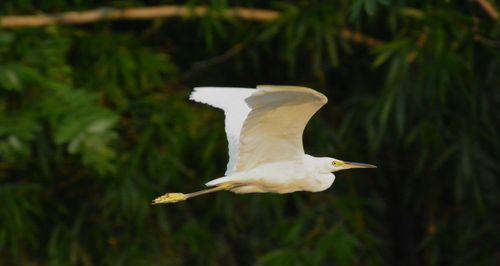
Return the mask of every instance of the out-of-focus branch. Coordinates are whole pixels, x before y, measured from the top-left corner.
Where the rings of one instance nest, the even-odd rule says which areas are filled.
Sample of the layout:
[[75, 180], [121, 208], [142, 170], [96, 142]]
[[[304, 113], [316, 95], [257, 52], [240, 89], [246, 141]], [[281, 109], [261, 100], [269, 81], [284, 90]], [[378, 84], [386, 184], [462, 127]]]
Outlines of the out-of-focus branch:
[[[0, 16], [0, 28], [8, 29], [38, 27], [59, 24], [86, 24], [101, 21], [124, 20], [146, 20], [158, 18], [189, 17], [198, 17], [203, 16], [210, 12], [210, 8], [206, 6], [189, 7], [179, 6], [155, 6], [153, 7], [127, 8], [122, 9], [108, 8], [103, 8], [92, 10], [76, 12], [73, 11], [56, 14], [22, 15], [23, 16]], [[226, 17], [259, 22], [269, 22], [278, 18], [282, 13], [272, 10], [237, 7], [225, 9], [219, 13], [214, 13]], [[362, 44], [372, 47], [382, 43], [382, 41], [348, 29], [341, 29], [340, 36], [355, 43]]]
[[383, 44], [383, 41], [379, 40], [356, 31], [352, 31], [348, 29], [342, 29], [340, 32], [340, 36], [345, 39], [354, 43], [359, 44], [364, 44], [370, 47], [379, 46], [377, 45]]
[[235, 56], [240, 53], [243, 49], [245, 44], [239, 43], [224, 53], [218, 56], [211, 58], [210, 59], [198, 62], [192, 65], [190, 69], [185, 72], [181, 77], [180, 80], [185, 80], [189, 78], [194, 74], [203, 70], [209, 68], [214, 65], [221, 63]]
[[498, 12], [492, 4], [487, 0], [476, 0], [475, 2], [479, 4], [479, 5], [493, 20], [497, 20], [499, 16]]
[[[152, 7], [128, 8], [121, 9], [111, 8], [103, 8], [77, 12], [73, 11], [56, 14], [45, 14], [17, 16], [4, 16], [0, 17], [0, 27], [5, 28], [15, 28], [38, 27], [57, 24], [84, 24], [106, 20], [144, 20], [158, 18], [180, 17], [203, 16], [209, 12], [209, 8], [205, 6], [192, 7], [174, 6], [156, 6]], [[263, 22], [274, 20], [279, 16], [279, 12], [271, 10], [255, 9], [237, 7], [223, 11], [222, 15], [224, 16]]]

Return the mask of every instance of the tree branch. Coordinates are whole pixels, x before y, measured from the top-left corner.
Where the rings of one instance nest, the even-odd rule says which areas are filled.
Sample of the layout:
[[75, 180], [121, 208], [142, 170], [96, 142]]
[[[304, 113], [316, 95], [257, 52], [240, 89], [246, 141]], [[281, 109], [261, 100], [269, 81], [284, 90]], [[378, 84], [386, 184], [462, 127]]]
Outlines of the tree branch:
[[[180, 6], [155, 6], [153, 7], [127, 8], [123, 9], [107, 8], [103, 8], [92, 10], [77, 12], [72, 11], [58, 14], [48, 14], [17, 16], [6, 16], [0, 17], [0, 27], [5, 28], [15, 28], [38, 27], [57, 24], [86, 24], [99, 21], [122, 20], [144, 20], [158, 18], [180, 17], [203, 16], [211, 10], [205, 6], [200, 6], [191, 8]], [[228, 17], [238, 18], [252, 21], [265, 22], [273, 20], [279, 16], [279, 12], [271, 10], [255, 9], [237, 7], [223, 11], [222, 15]]]
[[[0, 28], [9, 29], [37, 27], [60, 24], [87, 24], [100, 21], [127, 20], [146, 20], [158, 18], [189, 17], [200, 17], [205, 15], [210, 12], [210, 8], [206, 6], [189, 7], [179, 6], [154, 6], [152, 7], [128, 8], [121, 9], [111, 8], [103, 8], [92, 10], [77, 12], [74, 11], [55, 14], [23, 15], [19, 16], [0, 16]], [[225, 10], [221, 12], [221, 16], [226, 17], [258, 22], [269, 22], [275, 20], [281, 15], [280, 12], [272, 10], [247, 8], [241, 7], [233, 7]], [[348, 29], [341, 29], [340, 36], [355, 43], [362, 44], [372, 47], [382, 43], [382, 41], [376, 39]]]
[[477, 0], [474, 2], [477, 2], [486, 13], [494, 20], [498, 20], [499, 15], [498, 12], [493, 5], [487, 0]]
[[218, 56], [202, 61], [194, 63], [180, 78], [181, 81], [185, 80], [189, 78], [196, 73], [208, 68], [209, 68], [214, 65], [221, 63], [235, 56], [241, 52], [245, 46], [241, 43], [239, 43], [224, 53]]

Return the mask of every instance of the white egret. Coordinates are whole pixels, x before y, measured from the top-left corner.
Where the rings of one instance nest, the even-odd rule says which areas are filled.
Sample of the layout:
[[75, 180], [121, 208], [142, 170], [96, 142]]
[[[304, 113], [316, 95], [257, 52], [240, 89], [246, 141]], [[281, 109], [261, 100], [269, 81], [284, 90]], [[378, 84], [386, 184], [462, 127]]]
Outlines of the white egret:
[[255, 89], [247, 88], [201, 87], [194, 89], [190, 96], [191, 100], [222, 109], [225, 113], [225, 130], [227, 135], [229, 150], [229, 160], [225, 176], [210, 181], [205, 184], [211, 188], [187, 194], [181, 193], [168, 193], [155, 199], [152, 204], [169, 203], [181, 201], [203, 194], [224, 190], [228, 190], [235, 193], [289, 193], [297, 191], [319, 192], [328, 189], [333, 183], [335, 179], [333, 172], [353, 168], [376, 168], [373, 165], [349, 162], [329, 157], [315, 157], [305, 154], [303, 149], [302, 136], [305, 127], [310, 118], [327, 102], [327, 97], [313, 89], [294, 86], [279, 86], [261, 85]]

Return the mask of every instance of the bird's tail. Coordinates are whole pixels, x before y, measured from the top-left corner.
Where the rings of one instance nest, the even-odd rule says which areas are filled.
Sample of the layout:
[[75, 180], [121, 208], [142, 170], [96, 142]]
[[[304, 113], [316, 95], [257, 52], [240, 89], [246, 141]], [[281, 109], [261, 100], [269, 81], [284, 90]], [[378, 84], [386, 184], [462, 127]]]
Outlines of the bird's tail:
[[181, 201], [187, 200], [187, 199], [202, 195], [219, 191], [225, 190], [229, 190], [235, 187], [236, 186], [230, 183], [224, 183], [226, 184], [221, 184], [215, 187], [203, 190], [185, 194], [183, 193], [167, 193], [153, 200], [153, 205], [167, 203], [175, 203]]

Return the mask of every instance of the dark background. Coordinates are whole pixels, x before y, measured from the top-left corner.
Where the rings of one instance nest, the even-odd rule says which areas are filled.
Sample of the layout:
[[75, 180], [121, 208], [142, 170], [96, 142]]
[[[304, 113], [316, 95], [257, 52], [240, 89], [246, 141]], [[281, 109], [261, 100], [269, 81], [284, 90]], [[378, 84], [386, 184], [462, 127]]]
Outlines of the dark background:
[[[101, 21], [80, 25], [53, 25], [36, 28], [0, 28], [0, 265], [500, 265], [500, 189], [499, 185], [500, 121], [500, 25], [481, 5], [484, 1], [413, 1], [379, 0], [336, 1], [179, 1], [64, 1], [1, 0], [0, 15], [30, 15], [110, 7], [121, 8], [161, 5], [210, 6], [210, 13], [198, 16], [132, 21]], [[297, 85], [311, 87], [327, 95], [330, 102], [309, 122], [304, 138], [306, 153], [379, 165], [378, 169], [339, 172], [332, 188], [321, 193], [235, 195], [223, 192], [172, 205], [150, 206], [151, 200], [168, 191], [188, 192], [202, 188], [205, 182], [224, 174], [227, 154], [222, 112], [187, 100], [193, 86], [229, 86], [254, 87], [259, 84]], [[235, 6], [273, 10], [282, 14], [272, 22], [255, 21], [225, 16], [220, 12]], [[499, 1], [489, 1], [494, 8]]]

